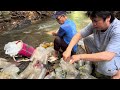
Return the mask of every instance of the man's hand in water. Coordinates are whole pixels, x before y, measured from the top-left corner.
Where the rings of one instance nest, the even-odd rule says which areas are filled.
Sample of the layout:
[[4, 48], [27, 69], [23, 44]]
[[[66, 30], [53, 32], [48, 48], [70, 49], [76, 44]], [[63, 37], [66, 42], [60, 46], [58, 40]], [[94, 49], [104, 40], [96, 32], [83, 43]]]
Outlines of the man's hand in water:
[[80, 55], [73, 55], [71, 58], [70, 62], [71, 64], [79, 60], [80, 60]]
[[71, 52], [69, 51], [65, 51], [63, 54], [63, 58], [66, 62], [67, 61], [71, 59], [70, 55], [71, 57]]
[[56, 32], [52, 32], [52, 35], [55, 36], [58, 34]]

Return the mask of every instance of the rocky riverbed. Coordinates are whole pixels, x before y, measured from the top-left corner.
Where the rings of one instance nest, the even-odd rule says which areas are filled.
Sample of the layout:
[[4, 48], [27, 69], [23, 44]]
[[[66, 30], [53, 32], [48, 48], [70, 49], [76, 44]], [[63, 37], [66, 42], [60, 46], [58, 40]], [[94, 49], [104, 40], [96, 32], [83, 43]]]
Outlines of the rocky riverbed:
[[38, 22], [44, 20], [46, 18], [51, 17], [52, 14], [53, 16], [54, 11], [0, 11], [0, 32], [6, 30], [20, 29], [25, 28], [25, 27]]

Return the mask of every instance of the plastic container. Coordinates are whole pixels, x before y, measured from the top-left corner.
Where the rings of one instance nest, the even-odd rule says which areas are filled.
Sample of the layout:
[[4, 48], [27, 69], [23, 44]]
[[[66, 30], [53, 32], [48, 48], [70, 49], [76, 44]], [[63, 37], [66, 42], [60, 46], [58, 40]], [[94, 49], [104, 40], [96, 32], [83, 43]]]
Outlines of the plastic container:
[[20, 55], [30, 58], [32, 55], [35, 49], [31, 46], [29, 46], [29, 45], [22, 42], [23, 41], [18, 41], [16, 44], [20, 43], [21, 44], [21, 48], [19, 52], [17, 53]]
[[28, 57], [31, 57], [35, 49], [31, 46], [27, 45], [28, 44], [23, 43], [22, 48], [18, 53], [20, 55]]

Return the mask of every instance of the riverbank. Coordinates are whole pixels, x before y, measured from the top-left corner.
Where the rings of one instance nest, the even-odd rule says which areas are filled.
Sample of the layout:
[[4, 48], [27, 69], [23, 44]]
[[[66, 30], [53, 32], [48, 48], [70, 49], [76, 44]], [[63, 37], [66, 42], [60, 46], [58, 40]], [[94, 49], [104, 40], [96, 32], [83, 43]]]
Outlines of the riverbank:
[[22, 29], [32, 24], [38, 23], [39, 22], [47, 18], [51, 17], [51, 14], [52, 16], [54, 11], [0, 11], [0, 32], [8, 30], [18, 29]]

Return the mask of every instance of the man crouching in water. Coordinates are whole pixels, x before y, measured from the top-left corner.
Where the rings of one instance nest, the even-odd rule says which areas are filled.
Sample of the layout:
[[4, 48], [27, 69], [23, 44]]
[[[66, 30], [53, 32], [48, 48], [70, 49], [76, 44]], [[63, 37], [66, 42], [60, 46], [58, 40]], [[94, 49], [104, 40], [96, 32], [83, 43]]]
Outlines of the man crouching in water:
[[[52, 34], [57, 37], [55, 38], [54, 43], [54, 51], [55, 49], [54, 57], [57, 58], [58, 58], [58, 54], [59, 52], [62, 56], [62, 54], [66, 49], [68, 46], [68, 45], [73, 37], [77, 32], [75, 23], [71, 20], [67, 18], [66, 13], [65, 11], [56, 11], [55, 15], [54, 13], [54, 19], [55, 17], [57, 21], [60, 25], [60, 27], [58, 31], [59, 32], [53, 32]], [[71, 54], [74, 55], [76, 53], [77, 49], [77, 44], [76, 44], [71, 51]]]
[[89, 24], [73, 37], [69, 45], [66, 50], [63, 54], [64, 61], [65, 59], [66, 61], [69, 57], [70, 59], [71, 51], [73, 47], [76, 43], [83, 38], [84, 38], [84, 43], [87, 53], [88, 54], [83, 54], [73, 55], [70, 62], [73, 63], [79, 60], [91, 61], [96, 62], [96, 71], [104, 75], [111, 76], [113, 80], [114, 79], [120, 79], [120, 21], [116, 18], [114, 17], [113, 12], [107, 11], [89, 11], [85, 14], [91, 19], [92, 23]]

